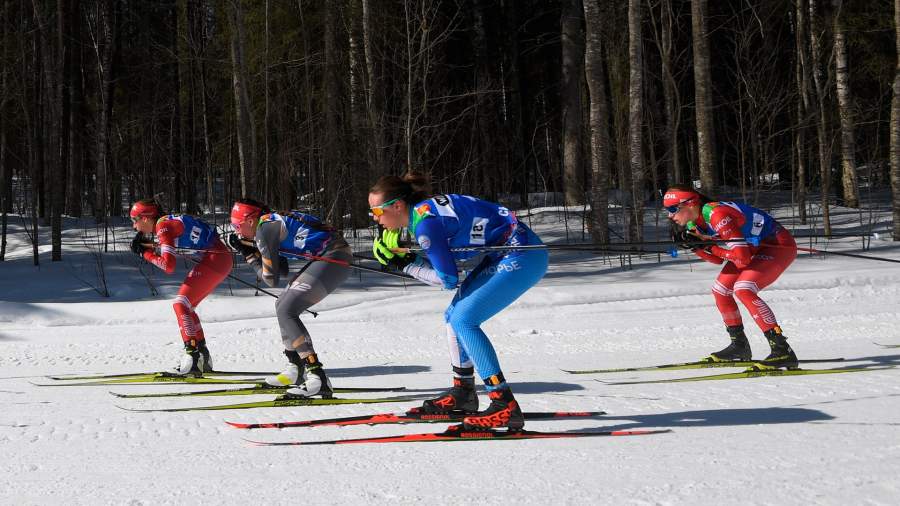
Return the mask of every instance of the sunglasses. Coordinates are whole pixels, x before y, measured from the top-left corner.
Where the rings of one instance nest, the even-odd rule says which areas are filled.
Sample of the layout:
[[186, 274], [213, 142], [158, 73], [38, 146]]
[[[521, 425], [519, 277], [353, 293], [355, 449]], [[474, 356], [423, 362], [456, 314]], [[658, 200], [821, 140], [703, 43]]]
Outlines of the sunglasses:
[[676, 206], [671, 206], [665, 207], [665, 210], [669, 213], [667, 214], [673, 215], [677, 213], [680, 209], [680, 205], [674, 205]]
[[136, 223], [142, 218], [139, 216], [135, 217], [131, 217], [131, 219], [132, 223]]
[[377, 206], [370, 207], [371, 215], [378, 217], [383, 215], [385, 211], [385, 208], [395, 203], [400, 200], [399, 196], [398, 198], [393, 199], [383, 203]]

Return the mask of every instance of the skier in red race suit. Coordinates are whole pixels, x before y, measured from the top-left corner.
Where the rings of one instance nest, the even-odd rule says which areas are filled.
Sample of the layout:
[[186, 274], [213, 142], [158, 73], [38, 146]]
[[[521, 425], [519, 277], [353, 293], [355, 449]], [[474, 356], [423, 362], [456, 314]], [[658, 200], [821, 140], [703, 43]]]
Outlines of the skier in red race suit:
[[[220, 240], [215, 227], [189, 215], [163, 215], [159, 204], [153, 198], [137, 201], [132, 207], [130, 213], [136, 235], [131, 244], [132, 251], [168, 274], [173, 274], [176, 264], [176, 248], [191, 249], [203, 257], [189, 272], [178, 292], [173, 305], [184, 346], [184, 354], [175, 372], [182, 375], [199, 375], [214, 370], [199, 317], [195, 311], [196, 306], [226, 278], [232, 269], [232, 255]], [[147, 238], [155, 233], [159, 246], [159, 255]]]
[[[698, 257], [715, 264], [725, 264], [711, 289], [732, 343], [723, 350], [711, 354], [706, 360], [715, 362], [751, 360], [752, 355], [735, 297], [745, 306], [767, 339], [772, 352], [763, 360], [753, 366], [758, 369], [797, 368], [798, 359], [782, 332], [770, 307], [758, 296], [758, 292], [770, 285], [783, 273], [796, 257], [797, 247], [792, 235], [767, 213], [742, 203], [728, 202], [715, 202], [687, 185], [675, 185], [666, 190], [663, 203], [671, 221], [677, 225], [672, 237], [679, 246], [693, 251]], [[703, 241], [717, 241], [704, 246]]]

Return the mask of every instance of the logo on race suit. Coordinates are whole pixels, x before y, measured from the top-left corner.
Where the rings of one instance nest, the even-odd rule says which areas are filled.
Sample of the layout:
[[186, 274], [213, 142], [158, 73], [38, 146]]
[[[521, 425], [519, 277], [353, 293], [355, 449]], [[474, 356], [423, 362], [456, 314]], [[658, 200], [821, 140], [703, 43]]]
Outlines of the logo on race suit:
[[505, 272], [511, 272], [519, 270], [522, 268], [518, 261], [514, 260], [507, 263], [502, 263], [488, 267], [485, 271], [488, 275], [492, 275]]
[[425, 235], [417, 236], [417, 240], [420, 246], [424, 249], [429, 249], [431, 245], [431, 241], [429, 237]]
[[201, 235], [202, 231], [200, 227], [195, 226], [191, 228], [190, 235], [190, 241], [195, 244], [199, 242]]
[[416, 213], [421, 217], [427, 216], [432, 214], [430, 206], [426, 203], [420, 205], [416, 207]]
[[472, 245], [485, 245], [485, 229], [488, 223], [488, 218], [475, 217], [473, 220], [470, 232], [470, 238], [469, 243]]
[[506, 217], [510, 215], [510, 211], [506, 208], [501, 206], [501, 207], [498, 208], [498, 214], [501, 216]]
[[299, 228], [294, 238], [294, 245], [299, 249], [303, 249], [309, 234], [309, 230], [305, 228]]
[[458, 217], [453, 207], [452, 202], [446, 195], [437, 195], [432, 198], [436, 205], [436, 211], [438, 215], [446, 217], [458, 218]]
[[714, 230], [717, 232], [728, 225], [733, 221], [731, 216], [726, 216], [714, 226]]
[[765, 223], [765, 217], [758, 213], [754, 213], [752, 222], [753, 222], [751, 231], [751, 235], [759, 235], [763, 228]]
[[769, 255], [761, 254], [756, 254], [751, 257], [752, 261], [753, 260], [771, 261], [774, 260], [774, 257]]

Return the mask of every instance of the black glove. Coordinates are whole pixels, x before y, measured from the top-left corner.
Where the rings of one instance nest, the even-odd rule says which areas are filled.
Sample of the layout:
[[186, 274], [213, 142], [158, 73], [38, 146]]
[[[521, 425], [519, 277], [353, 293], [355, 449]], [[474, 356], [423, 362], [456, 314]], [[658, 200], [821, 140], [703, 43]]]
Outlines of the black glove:
[[244, 243], [241, 239], [237, 234], [234, 233], [229, 236], [228, 242], [231, 247], [236, 251], [246, 258], [252, 256], [258, 251], [256, 247]]
[[143, 243], [144, 240], [142, 232], [137, 232], [135, 236], [131, 242], [130, 248], [132, 252], [139, 256], [143, 256], [143, 254], [146, 249], [146, 247]]
[[672, 228], [672, 239], [676, 246], [683, 249], [691, 250], [700, 247], [696, 244], [701, 240], [699, 238], [686, 229]]
[[393, 268], [401, 271], [407, 266], [415, 261], [417, 257], [416, 253], [410, 252], [403, 256], [397, 255], [388, 260], [387, 265], [389, 268]]

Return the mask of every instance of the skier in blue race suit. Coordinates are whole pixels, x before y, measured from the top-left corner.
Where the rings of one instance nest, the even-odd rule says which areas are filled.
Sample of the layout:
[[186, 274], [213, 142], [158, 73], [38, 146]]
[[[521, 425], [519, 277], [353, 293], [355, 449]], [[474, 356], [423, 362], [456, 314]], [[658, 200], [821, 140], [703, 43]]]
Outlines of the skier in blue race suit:
[[[445, 314], [453, 374], [453, 386], [439, 397], [427, 401], [415, 412], [434, 413], [453, 412], [467, 414], [463, 421], [467, 429], [504, 428], [519, 430], [524, 426], [524, 417], [501, 370], [495, 350], [480, 325], [516, 300], [543, 277], [548, 267], [548, 254], [544, 248], [490, 251], [461, 283], [456, 262], [484, 253], [477, 251], [452, 251], [451, 248], [542, 245], [540, 239], [510, 211], [501, 205], [463, 195], [435, 195], [429, 198], [424, 190], [428, 185], [427, 177], [410, 172], [403, 177], [383, 176], [370, 190], [368, 201], [373, 218], [383, 231], [375, 241], [373, 251], [380, 262], [400, 269], [425, 283], [457, 291]], [[492, 403], [486, 409], [478, 412], [478, 400], [474, 387], [474, 373], [476, 369], [483, 380]], [[421, 256], [400, 248], [398, 240], [401, 228], [407, 228], [422, 249]]]

